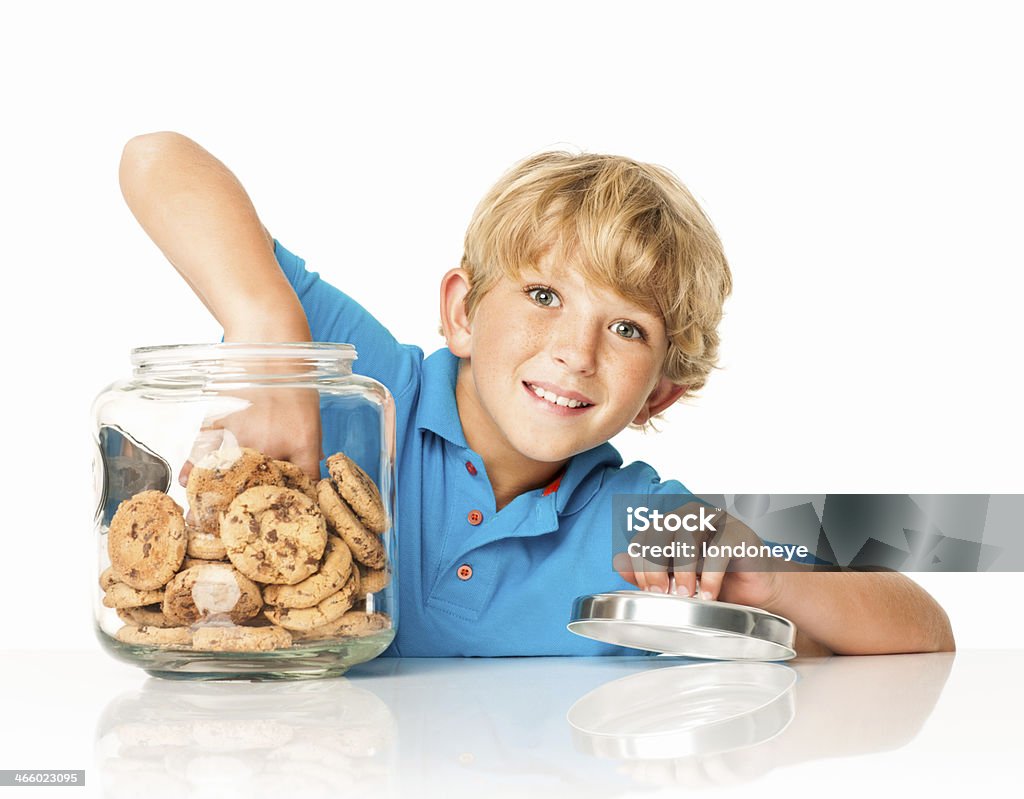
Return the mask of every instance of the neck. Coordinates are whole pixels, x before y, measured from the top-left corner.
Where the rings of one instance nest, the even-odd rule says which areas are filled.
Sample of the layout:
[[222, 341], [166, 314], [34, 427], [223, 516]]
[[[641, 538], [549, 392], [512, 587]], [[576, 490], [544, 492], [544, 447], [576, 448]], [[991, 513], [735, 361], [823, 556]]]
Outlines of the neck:
[[460, 363], [456, 386], [456, 400], [464, 435], [470, 448], [482, 457], [494, 493], [496, 509], [500, 510], [521, 494], [548, 486], [568, 461], [546, 462], [532, 460], [516, 450], [494, 424], [487, 412], [473, 399], [475, 395], [466, 383], [473, 379], [464, 360]]
[[[538, 472], [527, 474], [517, 475], [498, 468], [496, 477], [495, 465], [488, 461], [487, 456], [481, 453], [490, 479], [495, 498], [496, 510], [500, 510], [514, 500], [517, 496], [549, 485], [564, 466], [564, 462], [557, 464], [544, 464], [552, 468], [545, 470], [544, 476], [538, 478]], [[471, 444], [472, 449], [479, 452], [477, 448]]]

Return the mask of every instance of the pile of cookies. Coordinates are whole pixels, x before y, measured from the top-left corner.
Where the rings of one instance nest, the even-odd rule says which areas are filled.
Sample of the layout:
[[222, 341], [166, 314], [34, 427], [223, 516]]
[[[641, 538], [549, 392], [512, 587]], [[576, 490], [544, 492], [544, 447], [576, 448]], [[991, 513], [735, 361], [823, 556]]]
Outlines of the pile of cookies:
[[340, 451], [326, 460], [329, 477], [315, 484], [294, 464], [269, 458], [256, 450], [237, 447], [209, 454], [191, 469], [186, 487], [189, 515], [168, 495], [154, 490], [141, 492], [121, 503], [111, 522], [107, 540], [111, 566], [100, 576], [104, 606], [114, 608], [125, 624], [115, 635], [121, 642], [212, 651], [269, 651], [320, 639], [368, 635], [391, 626], [388, 615], [367, 611], [365, 597], [388, 586], [390, 569], [382, 539], [389, 523], [378, 488], [361, 468]]

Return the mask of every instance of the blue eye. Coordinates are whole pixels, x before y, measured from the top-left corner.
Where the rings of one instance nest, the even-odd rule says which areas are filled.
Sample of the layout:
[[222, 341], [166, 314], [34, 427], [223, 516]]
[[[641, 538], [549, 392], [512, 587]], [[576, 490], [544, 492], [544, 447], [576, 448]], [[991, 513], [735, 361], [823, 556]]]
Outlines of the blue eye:
[[557, 295], [549, 288], [542, 286], [535, 286], [526, 288], [526, 292], [534, 302], [544, 307], [559, 307], [561, 303]]
[[630, 322], [624, 321], [620, 321], [612, 324], [612, 330], [618, 335], [627, 339], [644, 339], [644, 332], [636, 325]]

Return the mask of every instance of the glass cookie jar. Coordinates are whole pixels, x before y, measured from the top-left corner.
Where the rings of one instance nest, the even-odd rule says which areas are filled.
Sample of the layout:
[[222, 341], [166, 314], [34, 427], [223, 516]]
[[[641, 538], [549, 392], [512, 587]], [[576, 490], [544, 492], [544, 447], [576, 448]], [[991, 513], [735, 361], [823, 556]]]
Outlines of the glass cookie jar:
[[397, 624], [393, 398], [382, 384], [351, 372], [357, 353], [351, 345], [322, 343], [224, 344], [143, 347], [132, 351], [133, 376], [106, 387], [93, 403], [98, 570], [95, 616], [98, 637], [107, 651], [155, 676], [184, 679], [291, 679], [334, 676], [383, 652], [395, 637]]

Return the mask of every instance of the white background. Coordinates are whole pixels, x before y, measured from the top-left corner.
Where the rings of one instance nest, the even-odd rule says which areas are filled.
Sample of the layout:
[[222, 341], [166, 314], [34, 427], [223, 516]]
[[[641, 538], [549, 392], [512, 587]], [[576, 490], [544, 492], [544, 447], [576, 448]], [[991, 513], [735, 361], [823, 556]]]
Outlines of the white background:
[[[1022, 155], [1020, 27], [1013, 4], [879, 3], [455, 3], [40, 2], [0, 10], [3, 123], [0, 168], [4, 240], [4, 481], [7, 493], [3, 582], [6, 649], [92, 648], [91, 596], [95, 583], [89, 402], [104, 385], [128, 374], [131, 346], [217, 340], [220, 330], [134, 221], [119, 195], [116, 167], [123, 143], [134, 134], [168, 128], [186, 133], [226, 162], [244, 183], [269, 230], [313, 268], [371, 308], [400, 339], [436, 350], [438, 278], [459, 261], [464, 228], [477, 201], [505, 168], [527, 154], [557, 146], [623, 154], [672, 168], [700, 199], [724, 241], [736, 283], [722, 327], [722, 366], [699, 398], [674, 409], [658, 435], [623, 434], [615, 442], [627, 460], [642, 459], [691, 486], [731, 492], [1022, 492], [1020, 403]], [[922, 575], [919, 579], [949, 611], [960, 647], [1024, 647], [1024, 631], [1004, 626], [1020, 580], [1016, 574]]]

